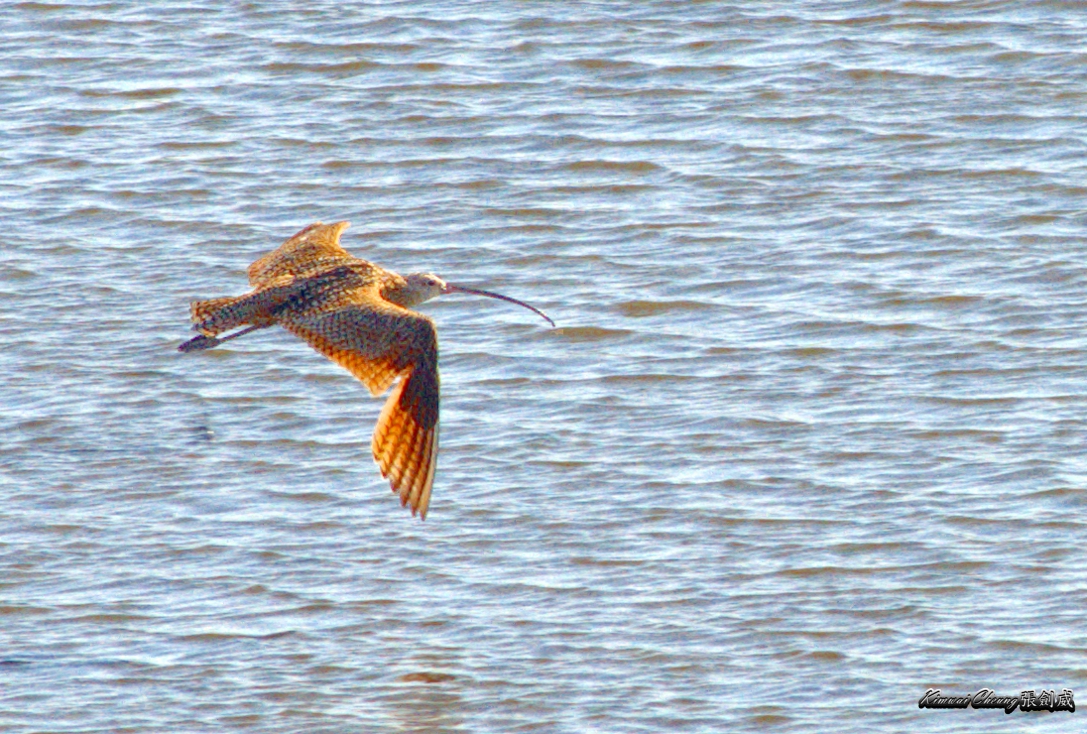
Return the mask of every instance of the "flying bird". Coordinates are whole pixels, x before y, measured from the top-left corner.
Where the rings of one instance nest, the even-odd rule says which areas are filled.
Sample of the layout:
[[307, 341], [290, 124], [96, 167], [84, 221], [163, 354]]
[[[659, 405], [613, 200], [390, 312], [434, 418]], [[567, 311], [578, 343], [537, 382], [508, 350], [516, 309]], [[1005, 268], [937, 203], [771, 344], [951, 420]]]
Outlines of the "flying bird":
[[439, 393], [438, 350], [435, 322], [411, 308], [445, 293], [467, 293], [508, 301], [533, 311], [555, 326], [545, 313], [527, 303], [496, 293], [449, 284], [431, 273], [414, 273], [403, 276], [351, 255], [338, 242], [349, 221], [325, 225], [317, 221], [300, 231], [274, 251], [252, 263], [247, 272], [252, 291], [244, 295], [192, 302], [190, 315], [198, 335], [177, 347], [182, 353], [205, 349], [278, 323], [365, 383], [373, 395], [378, 397], [399, 381], [382, 409], [372, 439], [372, 456], [402, 503], [425, 520], [436, 469], [438, 446]]

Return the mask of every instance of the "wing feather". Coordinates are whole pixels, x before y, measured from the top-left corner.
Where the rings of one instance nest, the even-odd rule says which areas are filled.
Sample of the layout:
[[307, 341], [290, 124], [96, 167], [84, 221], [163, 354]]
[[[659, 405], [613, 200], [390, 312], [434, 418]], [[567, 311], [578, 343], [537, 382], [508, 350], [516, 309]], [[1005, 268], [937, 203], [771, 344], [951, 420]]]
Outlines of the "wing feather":
[[428, 369], [415, 371], [400, 383], [390, 396], [379, 419], [372, 446], [374, 457], [383, 475], [389, 478], [393, 491], [399, 495], [402, 505], [411, 507], [413, 514], [418, 513], [425, 519], [435, 471], [437, 435], [437, 400], [430, 406], [412, 406], [410, 395], [429, 390], [426, 385], [432, 378]]
[[414, 468], [416, 478], [409, 500], [412, 507], [418, 509], [422, 517], [425, 518], [430, 496], [436, 464], [436, 448], [438, 435], [436, 431], [429, 431], [422, 438], [422, 444], [417, 453], [419, 457], [419, 462]]

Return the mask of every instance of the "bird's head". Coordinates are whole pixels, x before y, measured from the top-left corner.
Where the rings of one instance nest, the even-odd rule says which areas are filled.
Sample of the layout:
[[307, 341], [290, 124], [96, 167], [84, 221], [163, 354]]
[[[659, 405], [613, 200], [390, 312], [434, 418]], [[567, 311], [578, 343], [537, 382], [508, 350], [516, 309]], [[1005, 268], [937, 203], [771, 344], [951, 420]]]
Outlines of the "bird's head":
[[416, 306], [434, 298], [448, 291], [448, 285], [438, 276], [428, 273], [411, 273], [405, 277], [406, 285], [399, 294], [399, 299], [405, 307], [410, 308]]

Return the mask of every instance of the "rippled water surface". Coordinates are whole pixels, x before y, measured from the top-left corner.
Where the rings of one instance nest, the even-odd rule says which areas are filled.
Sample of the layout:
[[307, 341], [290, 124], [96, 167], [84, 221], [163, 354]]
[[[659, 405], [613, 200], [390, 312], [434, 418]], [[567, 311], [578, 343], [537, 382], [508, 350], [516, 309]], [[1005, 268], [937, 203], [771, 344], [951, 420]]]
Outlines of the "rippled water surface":
[[[27, 2], [0, 6], [0, 214], [0, 714], [0, 728], [14, 732], [530, 732], [1070, 730], [1084, 714], [919, 710], [917, 701], [929, 686], [953, 693], [1072, 688], [1087, 705], [1085, 336], [1087, 17], [1077, 5], [1055, 2], [854, 2], [237, 3]], [[401, 508], [369, 458], [369, 437], [381, 404], [345, 372], [279, 329], [183, 356], [189, 299], [244, 292], [246, 265], [310, 222], [351, 219], [343, 244], [354, 253], [401, 272], [421, 270], [525, 299], [551, 313], [559, 329], [506, 304], [452, 295], [426, 305], [442, 338], [442, 451], [430, 514], [423, 524]]]

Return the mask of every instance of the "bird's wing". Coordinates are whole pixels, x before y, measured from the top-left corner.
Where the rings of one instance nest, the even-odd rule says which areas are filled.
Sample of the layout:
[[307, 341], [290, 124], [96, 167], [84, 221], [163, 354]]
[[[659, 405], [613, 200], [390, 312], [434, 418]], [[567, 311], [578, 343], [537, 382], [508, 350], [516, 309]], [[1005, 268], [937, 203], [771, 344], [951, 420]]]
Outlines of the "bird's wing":
[[327, 225], [317, 222], [308, 226], [293, 236], [275, 250], [254, 262], [247, 270], [250, 286], [259, 287], [280, 283], [286, 276], [307, 275], [317, 270], [326, 269], [346, 259], [356, 262], [363, 262], [352, 256], [339, 245], [340, 234], [349, 227], [349, 222], [343, 221]]
[[436, 468], [439, 407], [439, 386], [437, 337], [434, 323], [425, 316], [375, 298], [322, 312], [284, 314], [277, 319], [280, 324], [357, 377], [376, 395], [383, 393], [399, 377], [403, 378], [385, 403], [373, 435], [372, 450], [383, 476], [389, 478], [393, 491], [399, 494], [402, 503], [425, 518]]

